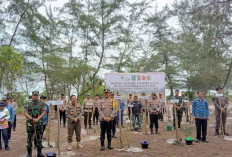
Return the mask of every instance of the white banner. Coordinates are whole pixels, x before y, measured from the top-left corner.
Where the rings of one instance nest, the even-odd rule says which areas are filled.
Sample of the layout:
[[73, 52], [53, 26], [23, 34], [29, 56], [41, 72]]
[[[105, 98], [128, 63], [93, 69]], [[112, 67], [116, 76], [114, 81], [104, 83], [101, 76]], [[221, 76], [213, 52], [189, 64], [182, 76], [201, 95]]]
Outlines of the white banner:
[[160, 93], [165, 93], [165, 73], [107, 73], [105, 76], [105, 84], [106, 88], [113, 92], [128, 93], [143, 93], [141, 92], [147, 93], [151, 92]]
[[50, 104], [55, 105], [63, 105], [63, 101], [62, 100], [60, 101], [51, 101], [53, 100], [49, 101]]

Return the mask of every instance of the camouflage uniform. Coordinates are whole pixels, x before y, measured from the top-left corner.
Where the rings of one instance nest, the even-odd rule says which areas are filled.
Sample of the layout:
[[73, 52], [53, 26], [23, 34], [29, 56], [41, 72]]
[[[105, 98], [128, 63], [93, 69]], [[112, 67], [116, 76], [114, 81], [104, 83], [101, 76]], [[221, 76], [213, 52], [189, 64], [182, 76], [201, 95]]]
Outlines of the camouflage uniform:
[[[77, 103], [74, 105], [70, 104], [66, 110], [66, 115], [68, 119], [68, 143], [72, 143], [73, 139], [72, 141], [72, 137], [73, 135], [75, 130], [76, 137], [76, 141], [79, 142], [81, 141], [81, 124], [82, 114], [83, 114], [81, 106]], [[76, 122], [74, 122], [74, 118], [76, 118], [79, 120]]]
[[[182, 108], [179, 110], [178, 111], [176, 107], [176, 114], [178, 121], [178, 127], [179, 129], [181, 124], [183, 112], [183, 108]], [[180, 96], [174, 96], [173, 99], [179, 99], [179, 103], [178, 103], [173, 104], [179, 107], [181, 106], [182, 102], [182, 97]], [[175, 122], [175, 116], [174, 107], [173, 110], [173, 123], [174, 129], [176, 127]]]
[[225, 109], [225, 113], [222, 113], [222, 118], [223, 128], [225, 132], [225, 126], [227, 115], [227, 109], [229, 105], [229, 100], [228, 98], [224, 96], [219, 96], [221, 97], [214, 97], [213, 100], [215, 107], [215, 117], [216, 121], [215, 126], [216, 132], [218, 132], [220, 127], [220, 121], [221, 113], [221, 109]]
[[[27, 133], [27, 147], [28, 149], [32, 149], [32, 144], [33, 136], [35, 132], [34, 128], [36, 128], [36, 137], [39, 149], [42, 149], [42, 145], [43, 127], [43, 119], [40, 119], [36, 125], [34, 126], [33, 122], [32, 120], [28, 120], [26, 121]], [[34, 119], [39, 117], [45, 110], [46, 112], [46, 106], [43, 102], [38, 100], [39, 101], [33, 101], [33, 100], [26, 103], [26, 105], [24, 107], [24, 111], [27, 111], [30, 116]]]

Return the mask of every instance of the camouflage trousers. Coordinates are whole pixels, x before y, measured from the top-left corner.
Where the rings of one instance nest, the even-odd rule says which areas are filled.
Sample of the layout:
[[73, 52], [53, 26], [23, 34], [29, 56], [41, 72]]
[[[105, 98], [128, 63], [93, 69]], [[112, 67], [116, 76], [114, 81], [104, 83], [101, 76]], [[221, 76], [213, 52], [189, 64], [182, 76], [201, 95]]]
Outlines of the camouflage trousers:
[[[181, 110], [176, 110], [176, 115], [178, 122], [178, 127], [179, 129], [182, 121], [183, 109], [179, 109]], [[174, 129], [176, 126], [175, 121], [175, 117], [174, 108], [173, 109], [173, 123]]]
[[[42, 148], [42, 143], [43, 129], [42, 125], [37, 125], [36, 128], [36, 136], [35, 133], [34, 126], [27, 126], [27, 148], [31, 149], [32, 148], [33, 136], [35, 139], [33, 140], [37, 140], [37, 143], [36, 141], [38, 148]], [[34, 136], [35, 134], [35, 138]]]

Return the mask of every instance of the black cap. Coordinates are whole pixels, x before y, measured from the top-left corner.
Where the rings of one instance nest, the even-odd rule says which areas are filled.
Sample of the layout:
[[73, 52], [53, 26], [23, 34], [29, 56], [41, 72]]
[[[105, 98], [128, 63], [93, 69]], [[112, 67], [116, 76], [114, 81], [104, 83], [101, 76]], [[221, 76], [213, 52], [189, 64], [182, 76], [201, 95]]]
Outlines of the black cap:
[[179, 89], [174, 90], [178, 92], [179, 92]]
[[216, 91], [220, 90], [224, 90], [220, 87], [216, 88]]
[[0, 102], [0, 106], [5, 106], [5, 103], [1, 101]]
[[47, 99], [47, 96], [42, 96], [44, 95], [40, 96], [40, 99]]

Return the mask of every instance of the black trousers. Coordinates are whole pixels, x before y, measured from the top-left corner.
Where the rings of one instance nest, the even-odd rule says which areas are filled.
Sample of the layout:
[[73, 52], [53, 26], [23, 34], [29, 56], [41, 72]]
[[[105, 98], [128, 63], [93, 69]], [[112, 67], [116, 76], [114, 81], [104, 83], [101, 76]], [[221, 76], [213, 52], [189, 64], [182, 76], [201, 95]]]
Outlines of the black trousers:
[[89, 115], [89, 127], [91, 127], [91, 124], [92, 112], [87, 113], [89, 112], [84, 112], [84, 124], [86, 129], [87, 127], [88, 113]]
[[111, 121], [112, 125], [112, 133], [115, 133], [116, 131], [117, 117], [113, 117], [115, 118]]
[[16, 128], [16, 113], [14, 117], [13, 129], [15, 130]]
[[128, 107], [128, 115], [129, 119], [130, 119], [132, 115], [131, 114], [131, 109], [132, 108]]
[[63, 117], [63, 124], [65, 127], [66, 123], [66, 114], [65, 109], [62, 113], [61, 111], [60, 109], [60, 124]]
[[8, 140], [10, 140], [11, 136], [12, 125], [11, 122], [8, 122], [8, 126], [9, 126], [7, 130], [8, 136]]
[[153, 129], [153, 125], [155, 125], [155, 128], [158, 129], [159, 127], [158, 122], [159, 114], [150, 114], [150, 129]]
[[104, 141], [105, 139], [105, 133], [107, 133], [107, 140], [110, 141], [111, 141], [111, 133], [112, 125], [112, 121], [108, 122], [104, 121], [101, 121], [100, 124], [101, 132], [100, 137], [100, 141]]
[[199, 140], [202, 140], [200, 139], [205, 140], [206, 140], [207, 130], [207, 119], [197, 119], [196, 117], [195, 121], [197, 133], [197, 137], [195, 137]]
[[95, 111], [93, 115], [93, 124], [95, 124], [95, 121], [97, 125], [98, 123], [99, 115], [98, 108], [95, 108]]

